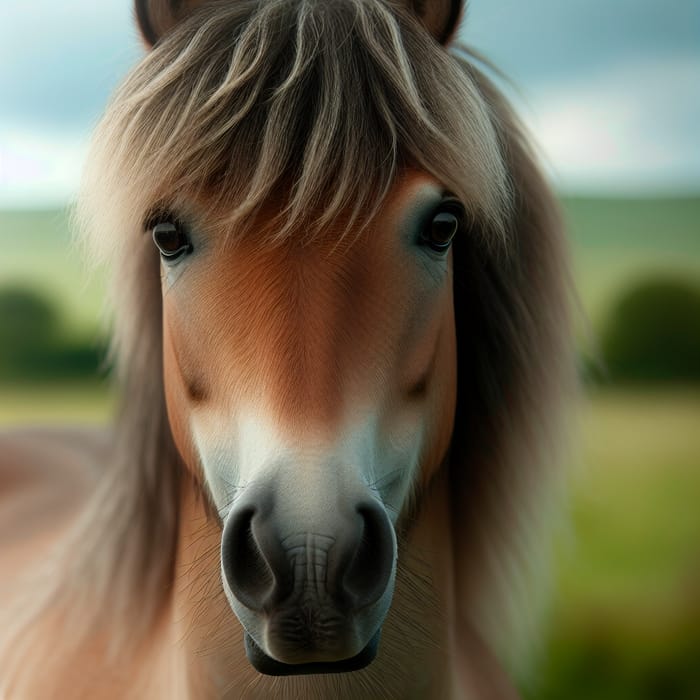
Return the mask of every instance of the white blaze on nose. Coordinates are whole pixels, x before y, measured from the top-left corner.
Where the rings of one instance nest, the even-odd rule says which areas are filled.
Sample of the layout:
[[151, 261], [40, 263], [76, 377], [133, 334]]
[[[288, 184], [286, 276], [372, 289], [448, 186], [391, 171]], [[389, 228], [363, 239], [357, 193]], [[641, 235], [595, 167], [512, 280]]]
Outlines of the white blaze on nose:
[[236, 498], [248, 484], [267, 479], [277, 480], [284, 491], [280, 493], [293, 509], [295, 505], [313, 518], [336, 508], [337, 499], [368, 488], [383, 501], [392, 520], [396, 520], [418, 471], [424, 431], [414, 424], [403, 423], [391, 429], [384, 428], [375, 411], [355, 411], [329, 436], [321, 431], [304, 430], [293, 436], [282, 430], [274, 416], [258, 407], [223, 412], [207, 408], [196, 411], [192, 418], [192, 431], [207, 485], [221, 518], [225, 520]]
[[265, 471], [278, 460], [286, 460], [291, 456], [289, 447], [281, 437], [275, 422], [267, 417], [264, 412], [251, 407], [245, 410], [238, 410], [229, 412], [206, 409], [195, 411], [192, 420], [193, 436], [209, 490], [221, 517], [225, 520], [235, 499], [246, 485], [263, 476]]

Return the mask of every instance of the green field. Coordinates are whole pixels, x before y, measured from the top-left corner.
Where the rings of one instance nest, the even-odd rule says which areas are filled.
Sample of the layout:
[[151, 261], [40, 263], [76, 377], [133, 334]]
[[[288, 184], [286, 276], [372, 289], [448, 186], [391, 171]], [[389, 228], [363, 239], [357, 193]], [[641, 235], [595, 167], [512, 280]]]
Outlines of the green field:
[[574, 479], [571, 508], [571, 530], [558, 534], [554, 596], [549, 616], [548, 634], [539, 665], [527, 685], [532, 700], [571, 698], [602, 700], [691, 699], [700, 698], [700, 400], [700, 388], [650, 391], [599, 391], [586, 399], [581, 410], [581, 449], [579, 470]]
[[570, 240], [576, 286], [587, 316], [597, 326], [612, 299], [630, 283], [651, 273], [664, 272], [682, 275], [700, 282], [700, 197], [677, 199], [597, 199], [568, 197], [562, 201]]
[[90, 270], [72, 238], [68, 213], [62, 210], [30, 211], [0, 211], [0, 288], [15, 284], [32, 287], [58, 304], [65, 313], [65, 318], [69, 328], [78, 332], [88, 331], [95, 327], [101, 311], [104, 285], [102, 272]]
[[[579, 409], [580, 445], [573, 456], [570, 526], [552, 533], [556, 548], [555, 587], [538, 661], [521, 684], [528, 700], [635, 700], [700, 698], [700, 387], [678, 386], [671, 388], [592, 388]], [[659, 271], [700, 281], [700, 198], [653, 200], [618, 200], [567, 198], [563, 203], [569, 227], [576, 283], [593, 336], [617, 295], [633, 281]], [[75, 333], [96, 332], [103, 276], [95, 273], [89, 285], [82, 282], [86, 274], [70, 243], [66, 215], [60, 212], [0, 212], [0, 287], [16, 282], [41, 289], [61, 310], [66, 327]], [[74, 384], [0, 384], [0, 426], [30, 422], [107, 421], [114, 403], [105, 385], [95, 380]]]
[[58, 425], [68, 423], [78, 423], [97, 424], [106, 423], [114, 411], [114, 397], [106, 381], [86, 381], [60, 382], [23, 384], [17, 383], [0, 385], [0, 427], [18, 426], [30, 424], [43, 424]]

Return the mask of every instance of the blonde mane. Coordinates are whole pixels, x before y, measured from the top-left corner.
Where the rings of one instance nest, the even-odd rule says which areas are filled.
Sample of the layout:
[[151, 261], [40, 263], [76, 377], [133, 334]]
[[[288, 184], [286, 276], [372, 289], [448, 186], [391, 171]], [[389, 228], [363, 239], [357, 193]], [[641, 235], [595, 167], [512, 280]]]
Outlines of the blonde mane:
[[[391, 183], [405, 166], [415, 166], [430, 173], [464, 202], [474, 223], [472, 238], [455, 253], [455, 292], [460, 358], [458, 421], [450, 466], [455, 502], [454, 547], [469, 551], [474, 569], [455, 572], [466, 617], [472, 597], [498, 578], [521, 513], [520, 492], [538, 477], [528, 465], [538, 464], [556, 427], [553, 405], [566, 381], [566, 343], [568, 323], [556, 210], [508, 107], [464, 53], [447, 51], [428, 35], [414, 16], [387, 0], [244, 0], [206, 3], [177, 25], [129, 74], [110, 103], [94, 134], [77, 211], [77, 224], [90, 255], [112, 268], [113, 354], [122, 405], [117, 419], [113, 455], [73, 532], [56, 555], [64, 575], [33, 589], [18, 627], [29, 625], [47, 609], [79, 607], [83, 630], [131, 616], [118, 644], [148, 630], [172, 583], [179, 485], [183, 476], [170, 433], [163, 394], [159, 263], [143, 224], [155, 207], [186, 209], [208, 235], [260, 236], [260, 246], [298, 235], [307, 243], [342, 215], [345, 231], [357, 230], [376, 214]], [[277, 201], [279, 214], [266, 239], [254, 226], [256, 214], [268, 201]]]

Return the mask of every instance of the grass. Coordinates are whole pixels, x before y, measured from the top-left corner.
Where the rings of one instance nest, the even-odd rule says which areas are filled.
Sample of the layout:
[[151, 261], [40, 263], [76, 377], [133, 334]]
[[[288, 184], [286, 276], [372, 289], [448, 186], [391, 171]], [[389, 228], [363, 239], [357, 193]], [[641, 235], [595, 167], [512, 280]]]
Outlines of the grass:
[[104, 277], [101, 271], [93, 273], [89, 270], [72, 238], [68, 212], [60, 210], [20, 211], [0, 211], [0, 288], [13, 285], [23, 286], [40, 292], [60, 309], [68, 331], [78, 334], [93, 334], [99, 317], [104, 295]]
[[612, 299], [634, 281], [650, 273], [665, 272], [687, 276], [692, 279], [700, 279], [700, 236], [698, 226], [700, 219], [700, 197], [635, 200], [623, 199], [600, 199], [567, 197], [562, 200], [573, 257], [576, 286], [586, 313], [595, 328], [599, 325]]
[[94, 424], [104, 424], [109, 420], [114, 408], [114, 398], [106, 383], [96, 380], [84, 380], [80, 381], [43, 383], [39, 384], [19, 384], [15, 383], [0, 385], [0, 426], [8, 427], [32, 424], [55, 425], [71, 423]]
[[680, 389], [648, 391], [600, 391], [588, 397], [581, 411], [582, 467], [576, 478], [571, 507], [571, 531], [558, 539], [555, 595], [543, 657], [528, 697], [544, 700], [563, 698], [634, 700], [658, 698], [688, 699], [700, 697], [700, 532], [700, 390]]
[[[656, 595], [672, 590], [679, 583], [677, 566], [690, 567], [684, 574], [700, 579], [700, 508], [696, 508], [700, 491], [700, 391], [608, 391], [591, 396], [582, 413], [583, 469], [579, 476], [573, 508], [574, 523], [579, 531], [587, 533], [584, 541], [580, 540], [562, 584], [567, 598], [587, 596], [604, 604], [610, 600], [624, 604], [623, 596], [653, 601]], [[575, 566], [576, 561], [585, 561], [585, 566]]]

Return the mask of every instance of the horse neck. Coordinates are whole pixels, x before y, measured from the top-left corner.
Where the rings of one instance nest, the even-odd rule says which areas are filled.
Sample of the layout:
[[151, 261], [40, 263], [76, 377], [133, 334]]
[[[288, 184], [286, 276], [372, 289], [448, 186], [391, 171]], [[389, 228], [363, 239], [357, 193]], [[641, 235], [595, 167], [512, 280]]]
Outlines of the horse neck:
[[461, 649], [462, 635], [457, 625], [454, 601], [452, 555], [446, 477], [438, 474], [401, 550], [394, 602], [384, 627], [379, 657], [367, 670], [339, 677], [315, 676], [275, 679], [261, 676], [252, 669], [243, 652], [243, 629], [226, 601], [218, 574], [219, 562], [220, 527], [212, 518], [208, 518], [202, 501], [191, 484], [183, 483], [176, 566], [172, 598], [153, 636], [153, 654], [143, 671], [151, 676], [147, 684], [153, 692], [177, 698], [240, 697], [302, 697], [375, 698], [390, 697], [440, 698], [467, 697], [458, 689], [465, 686]]

